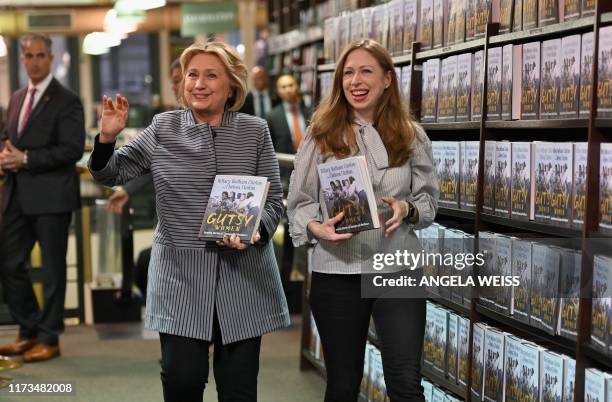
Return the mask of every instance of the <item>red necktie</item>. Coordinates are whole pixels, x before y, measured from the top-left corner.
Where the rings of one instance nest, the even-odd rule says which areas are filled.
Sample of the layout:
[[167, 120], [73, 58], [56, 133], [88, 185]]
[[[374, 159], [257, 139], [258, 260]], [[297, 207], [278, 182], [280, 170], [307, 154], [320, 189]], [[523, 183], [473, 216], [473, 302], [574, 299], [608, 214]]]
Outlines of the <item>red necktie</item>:
[[21, 126], [19, 130], [19, 136], [20, 136], [28, 121], [32, 111], [36, 90], [35, 86], [29, 90], [30, 95], [23, 118]]
[[294, 151], [298, 152], [297, 151], [297, 150], [301, 141], [301, 128], [297, 111], [296, 105], [292, 105], [291, 110], [293, 118], [294, 140]]

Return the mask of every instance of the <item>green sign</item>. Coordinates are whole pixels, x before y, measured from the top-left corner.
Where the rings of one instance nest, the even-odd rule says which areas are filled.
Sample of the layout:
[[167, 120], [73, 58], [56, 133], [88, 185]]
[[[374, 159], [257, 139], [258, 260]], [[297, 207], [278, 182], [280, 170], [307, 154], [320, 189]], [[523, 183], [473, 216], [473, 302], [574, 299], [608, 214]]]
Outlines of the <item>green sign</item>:
[[186, 37], [202, 34], [225, 32], [233, 31], [237, 29], [237, 13], [234, 1], [223, 1], [219, 2], [212, 2], [196, 4], [183, 4], [181, 7], [182, 13], [181, 36]]

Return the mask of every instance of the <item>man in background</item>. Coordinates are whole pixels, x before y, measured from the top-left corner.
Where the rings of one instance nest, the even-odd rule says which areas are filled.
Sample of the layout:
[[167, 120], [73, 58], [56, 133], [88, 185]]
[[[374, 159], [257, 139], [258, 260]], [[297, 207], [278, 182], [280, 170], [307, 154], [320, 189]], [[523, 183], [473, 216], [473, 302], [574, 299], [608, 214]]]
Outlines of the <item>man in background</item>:
[[251, 71], [251, 79], [253, 88], [247, 95], [243, 107], [239, 111], [266, 119], [272, 108], [278, 105], [280, 101], [276, 96], [270, 93], [269, 88], [269, 77], [265, 69], [260, 66], [255, 66]]
[[[59, 336], [64, 328], [64, 305], [66, 288], [68, 233], [72, 212], [80, 207], [79, 179], [74, 165], [83, 155], [85, 135], [83, 107], [79, 97], [60, 84], [51, 74], [53, 57], [51, 38], [41, 34], [29, 34], [21, 39], [22, 62], [29, 78], [28, 86], [15, 92], [10, 99], [7, 123], [0, 142], [0, 167], [5, 173], [5, 182], [2, 194], [0, 233], [0, 276], [6, 300], [12, 316], [19, 325], [19, 336], [14, 342], [0, 346], [0, 355], [22, 354], [25, 362], [49, 360], [60, 355]], [[43, 286], [44, 308], [39, 308], [25, 264], [36, 241], [40, 243], [43, 265], [41, 269]]]
[[280, 104], [273, 108], [267, 118], [268, 125], [276, 152], [283, 153], [294, 154], [297, 150], [305, 131], [310, 114], [310, 110], [303, 105], [299, 89], [299, 84], [295, 77], [288, 74], [280, 76], [277, 80], [276, 85], [277, 92], [282, 101]]

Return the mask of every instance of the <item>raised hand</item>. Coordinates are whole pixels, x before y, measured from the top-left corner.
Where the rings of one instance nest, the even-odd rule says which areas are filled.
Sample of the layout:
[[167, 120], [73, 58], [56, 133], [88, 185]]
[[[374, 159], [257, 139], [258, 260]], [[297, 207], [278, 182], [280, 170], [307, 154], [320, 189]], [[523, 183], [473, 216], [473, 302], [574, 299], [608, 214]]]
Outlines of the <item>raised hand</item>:
[[114, 104], [111, 98], [107, 96], [103, 96], [102, 105], [102, 114], [99, 121], [100, 137], [100, 143], [110, 143], [114, 142], [116, 138], [126, 125], [128, 115], [129, 105], [127, 99], [121, 95], [117, 95]]

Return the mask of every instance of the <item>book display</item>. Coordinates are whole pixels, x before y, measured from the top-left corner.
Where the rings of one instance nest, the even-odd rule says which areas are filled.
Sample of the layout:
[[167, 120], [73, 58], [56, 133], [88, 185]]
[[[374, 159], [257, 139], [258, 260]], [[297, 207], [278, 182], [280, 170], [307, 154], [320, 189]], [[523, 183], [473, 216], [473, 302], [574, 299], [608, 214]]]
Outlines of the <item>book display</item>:
[[[389, 16], [387, 25], [362, 32], [388, 30], [385, 39], [396, 67], [400, 67], [401, 89], [413, 114], [432, 140], [433, 160], [440, 179], [441, 196], [435, 225], [419, 231], [425, 253], [458, 250], [452, 243], [459, 232], [464, 239], [463, 250], [486, 251], [485, 265], [467, 276], [518, 276], [517, 286], [476, 286], [464, 292], [439, 284], [429, 287], [428, 320], [422, 372], [427, 400], [512, 401], [581, 401], [594, 394], [603, 402], [611, 385], [606, 373], [612, 371], [611, 301], [612, 233], [612, 100], [610, 88], [612, 65], [612, 2], [585, 0], [464, 0], [396, 0], [386, 3], [389, 11], [403, 9], [403, 24]], [[336, 53], [320, 60], [316, 70], [317, 100], [331, 83]], [[448, 273], [450, 268], [431, 264], [424, 267], [427, 276]], [[320, 23], [334, 30], [322, 40], [325, 45], [339, 41], [337, 25]], [[360, 2], [360, 7], [382, 7], [378, 2]], [[402, 45], [393, 33], [401, 29]], [[363, 8], [345, 12], [366, 14]], [[377, 22], [371, 17], [363, 26]], [[327, 19], [340, 19], [339, 12]]]

